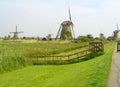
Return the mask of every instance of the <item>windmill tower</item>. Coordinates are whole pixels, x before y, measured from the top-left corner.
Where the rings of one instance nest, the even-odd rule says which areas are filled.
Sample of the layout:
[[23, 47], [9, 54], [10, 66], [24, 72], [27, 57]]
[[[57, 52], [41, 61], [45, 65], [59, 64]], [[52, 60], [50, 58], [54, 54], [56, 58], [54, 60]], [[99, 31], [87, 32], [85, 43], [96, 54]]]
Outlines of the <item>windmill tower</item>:
[[69, 20], [65, 21], [62, 22], [59, 29], [57, 34], [56, 39], [60, 38], [62, 40], [74, 40], [75, 36], [73, 28], [73, 23], [71, 19], [70, 7], [69, 9]]
[[117, 30], [113, 31], [113, 40], [118, 40], [119, 36], [119, 32], [120, 32], [118, 24], [117, 25]]
[[16, 31], [14, 32], [10, 32], [10, 34], [14, 34], [13, 38], [16, 39], [18, 39], [18, 34], [20, 33], [24, 33], [22, 32], [18, 32], [17, 29], [17, 24], [16, 26]]

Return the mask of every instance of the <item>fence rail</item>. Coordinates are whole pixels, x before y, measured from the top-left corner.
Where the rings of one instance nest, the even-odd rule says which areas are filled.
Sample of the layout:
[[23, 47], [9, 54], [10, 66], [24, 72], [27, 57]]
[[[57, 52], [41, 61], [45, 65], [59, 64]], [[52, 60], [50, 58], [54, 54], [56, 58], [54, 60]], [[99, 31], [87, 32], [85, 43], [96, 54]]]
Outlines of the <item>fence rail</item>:
[[62, 55], [48, 56], [37, 56], [37, 58], [35, 58], [34, 57], [33, 62], [37, 63], [41, 63], [47, 61], [67, 61], [75, 59], [80, 59], [84, 57], [88, 54], [90, 53], [88, 49], [86, 50], [75, 53], [67, 55]]

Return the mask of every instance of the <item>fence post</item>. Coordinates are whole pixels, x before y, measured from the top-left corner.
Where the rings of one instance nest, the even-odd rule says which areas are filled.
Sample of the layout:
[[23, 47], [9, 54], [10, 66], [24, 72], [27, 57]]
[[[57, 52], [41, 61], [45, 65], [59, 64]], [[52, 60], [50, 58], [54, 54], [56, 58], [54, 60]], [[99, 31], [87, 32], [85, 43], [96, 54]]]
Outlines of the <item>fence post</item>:
[[68, 60], [69, 62], [69, 57], [70, 57], [68, 54]]
[[87, 49], [86, 51], [86, 56], [87, 54]]
[[37, 64], [38, 62], [38, 55], [37, 57]]

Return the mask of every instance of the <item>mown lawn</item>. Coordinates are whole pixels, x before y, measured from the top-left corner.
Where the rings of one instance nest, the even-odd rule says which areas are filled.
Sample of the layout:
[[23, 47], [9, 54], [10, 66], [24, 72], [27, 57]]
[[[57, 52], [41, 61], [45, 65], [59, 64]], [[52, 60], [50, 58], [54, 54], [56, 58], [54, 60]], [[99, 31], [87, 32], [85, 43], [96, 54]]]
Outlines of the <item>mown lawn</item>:
[[112, 56], [112, 54], [115, 44], [111, 44], [111, 46], [106, 50], [104, 55], [100, 56], [90, 60], [83, 62], [71, 64], [65, 65], [45, 65], [35, 66], [31, 66], [21, 69], [12, 72], [1, 74], [0, 75], [0, 87], [106, 87], [106, 83], [108, 75], [108, 74], [110, 67]]

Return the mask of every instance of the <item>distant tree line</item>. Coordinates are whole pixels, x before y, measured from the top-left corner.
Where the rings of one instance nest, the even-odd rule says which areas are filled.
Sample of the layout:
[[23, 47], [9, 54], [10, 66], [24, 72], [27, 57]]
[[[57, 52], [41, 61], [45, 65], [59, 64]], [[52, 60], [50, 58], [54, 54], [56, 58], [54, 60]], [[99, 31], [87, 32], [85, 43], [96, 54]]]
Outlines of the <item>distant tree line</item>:
[[97, 41], [103, 41], [107, 40], [104, 35], [100, 35], [100, 37], [95, 37], [95, 38], [90, 34], [88, 34], [84, 36], [78, 36], [78, 38], [74, 41], [79, 42], [84, 42]]
[[[92, 34], [82, 35], [77, 37], [77, 39], [76, 37], [74, 41], [77, 42], [84, 42], [97, 41], [107, 41], [105, 40], [110, 41], [115, 41], [112, 36], [110, 36], [106, 38], [104, 35], [104, 34], [101, 33], [99, 37], [93, 37]], [[51, 36], [49, 35], [45, 37], [27, 37], [23, 36], [25, 37], [21, 37], [18, 39], [29, 40], [39, 40], [37, 41], [41, 40], [46, 41], [50, 40], [48, 41], [55, 40], [55, 38], [51, 38]], [[7, 36], [2, 37], [0, 38], [4, 40], [8, 40], [15, 39], [13, 38], [9, 35]], [[120, 40], [120, 39], [119, 38], [119, 40]]]

